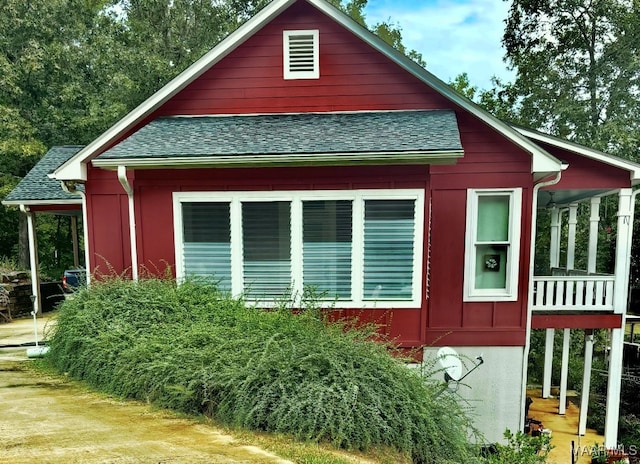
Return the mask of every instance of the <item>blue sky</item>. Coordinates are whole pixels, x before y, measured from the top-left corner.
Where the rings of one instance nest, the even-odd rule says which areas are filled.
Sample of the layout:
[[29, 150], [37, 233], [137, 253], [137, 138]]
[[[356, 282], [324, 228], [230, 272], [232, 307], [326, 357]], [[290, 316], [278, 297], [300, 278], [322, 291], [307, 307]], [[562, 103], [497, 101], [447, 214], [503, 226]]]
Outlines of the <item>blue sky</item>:
[[468, 73], [471, 84], [482, 88], [491, 88], [490, 80], [493, 75], [512, 81], [513, 73], [507, 70], [506, 65], [502, 60], [504, 53], [501, 44], [501, 40], [510, 3], [502, 0], [369, 0], [365, 9], [367, 23], [371, 25], [389, 20], [401, 28], [405, 45], [409, 48], [420, 52], [427, 63], [427, 69], [441, 79], [448, 82], [463, 71]]

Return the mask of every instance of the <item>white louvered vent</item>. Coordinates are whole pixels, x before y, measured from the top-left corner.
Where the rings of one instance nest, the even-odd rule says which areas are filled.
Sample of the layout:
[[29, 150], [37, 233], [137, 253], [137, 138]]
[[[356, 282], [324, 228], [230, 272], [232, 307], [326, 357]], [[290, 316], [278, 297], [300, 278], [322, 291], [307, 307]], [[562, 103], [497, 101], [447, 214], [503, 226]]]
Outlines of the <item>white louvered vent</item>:
[[284, 31], [283, 35], [284, 55], [284, 79], [315, 79], [319, 78], [319, 46], [318, 42], [319, 34], [319, 30], [297, 30], [293, 31]]

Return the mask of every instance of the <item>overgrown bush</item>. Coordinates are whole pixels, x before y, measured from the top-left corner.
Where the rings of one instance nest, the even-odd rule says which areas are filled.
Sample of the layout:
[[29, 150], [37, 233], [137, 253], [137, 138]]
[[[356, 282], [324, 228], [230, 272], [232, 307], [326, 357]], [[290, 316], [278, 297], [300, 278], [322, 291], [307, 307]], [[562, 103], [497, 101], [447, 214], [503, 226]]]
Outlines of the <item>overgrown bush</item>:
[[187, 282], [177, 287], [172, 281], [150, 279], [137, 282], [115, 279], [80, 291], [61, 306], [55, 331], [50, 338], [50, 360], [57, 369], [107, 392], [143, 400], [189, 413], [203, 413], [225, 424], [253, 429], [289, 433], [303, 440], [330, 442], [342, 448], [364, 450], [373, 446], [389, 446], [409, 455], [418, 463], [472, 462], [472, 449], [467, 444], [469, 425], [455, 398], [447, 393], [439, 394], [440, 386], [429, 382], [415, 369], [408, 369], [402, 361], [390, 355], [388, 346], [371, 340], [372, 328], [356, 328], [345, 322], [328, 322], [313, 303], [295, 314], [285, 303], [272, 311], [259, 310], [219, 292], [214, 285], [200, 282]]

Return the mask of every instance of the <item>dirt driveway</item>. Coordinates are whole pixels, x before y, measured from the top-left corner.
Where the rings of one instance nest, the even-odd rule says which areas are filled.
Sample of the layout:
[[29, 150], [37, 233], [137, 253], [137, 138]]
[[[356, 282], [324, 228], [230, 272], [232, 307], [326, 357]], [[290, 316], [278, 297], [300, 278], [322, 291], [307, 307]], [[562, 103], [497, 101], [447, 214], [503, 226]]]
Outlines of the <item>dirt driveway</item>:
[[[132, 402], [120, 402], [81, 389], [70, 382], [34, 372], [28, 368], [25, 348], [1, 348], [0, 353], [0, 464], [61, 463], [168, 463], [290, 463], [258, 448], [237, 443], [233, 438], [207, 425], [174, 416], [167, 412], [155, 411], [143, 404]], [[8, 325], [21, 323], [15, 321]]]

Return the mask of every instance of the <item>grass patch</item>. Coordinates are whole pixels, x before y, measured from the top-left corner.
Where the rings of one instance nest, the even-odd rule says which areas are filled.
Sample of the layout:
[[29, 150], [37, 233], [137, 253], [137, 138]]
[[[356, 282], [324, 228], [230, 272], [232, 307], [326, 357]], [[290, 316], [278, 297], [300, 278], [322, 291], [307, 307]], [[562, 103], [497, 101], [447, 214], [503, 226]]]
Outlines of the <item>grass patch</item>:
[[[115, 279], [82, 290], [62, 305], [58, 315], [56, 329], [50, 338], [48, 359], [58, 370], [111, 394], [141, 400], [189, 414], [203, 414], [230, 427], [283, 434], [304, 442], [327, 444], [343, 449], [359, 451], [391, 449], [415, 463], [447, 463], [472, 462], [473, 449], [468, 445], [469, 422], [452, 395], [438, 395], [439, 385], [429, 382], [416, 369], [407, 369], [403, 362], [389, 354], [389, 346], [371, 341], [372, 327], [356, 328], [341, 322], [329, 323], [313, 302], [295, 314], [284, 304], [272, 311], [259, 310], [219, 292], [214, 285], [201, 282], [187, 282], [177, 287], [172, 281], [152, 279], [137, 282]], [[293, 455], [295, 462], [323, 463], [325, 458], [301, 460]]]

